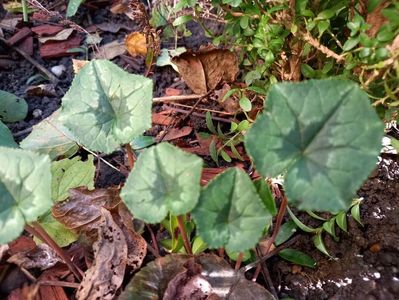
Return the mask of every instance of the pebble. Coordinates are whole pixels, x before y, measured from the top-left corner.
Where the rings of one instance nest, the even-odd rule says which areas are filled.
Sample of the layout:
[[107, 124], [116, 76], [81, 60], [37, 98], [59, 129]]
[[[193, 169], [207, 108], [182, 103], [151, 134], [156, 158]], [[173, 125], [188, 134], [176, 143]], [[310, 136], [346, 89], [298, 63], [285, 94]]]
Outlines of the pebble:
[[32, 114], [34, 118], [40, 118], [42, 115], [42, 110], [40, 109], [37, 109], [33, 110]]
[[50, 69], [52, 73], [58, 77], [60, 77], [66, 69], [64, 65], [57, 65], [59, 66], [55, 66]]

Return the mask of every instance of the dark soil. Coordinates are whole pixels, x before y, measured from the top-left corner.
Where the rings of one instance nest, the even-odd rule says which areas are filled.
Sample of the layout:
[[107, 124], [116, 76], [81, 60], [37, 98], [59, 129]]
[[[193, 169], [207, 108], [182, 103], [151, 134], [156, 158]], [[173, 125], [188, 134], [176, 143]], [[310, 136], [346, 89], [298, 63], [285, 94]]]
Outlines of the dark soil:
[[293, 248], [303, 251], [312, 256], [319, 263], [315, 269], [305, 268], [299, 270], [286, 262], [275, 258], [271, 265], [274, 282], [279, 291], [281, 297], [291, 297], [295, 299], [381, 299], [388, 300], [399, 299], [399, 220], [398, 216], [399, 206], [399, 160], [397, 156], [384, 156], [378, 167], [360, 189], [357, 194], [364, 199], [361, 205], [361, 217], [364, 227], [360, 226], [352, 217], [348, 217], [348, 233], [339, 232], [340, 241], [336, 242], [327, 235], [324, 241], [330, 254], [337, 259], [330, 259], [314, 248], [309, 235], [304, 234]]
[[[303, 234], [293, 248], [300, 250], [312, 256], [319, 263], [315, 269], [304, 268], [299, 269], [275, 256], [268, 264], [272, 278], [280, 297], [291, 297], [297, 299], [399, 299], [399, 220], [398, 216], [399, 204], [399, 160], [397, 156], [385, 156], [379, 166], [359, 191], [358, 196], [365, 198], [361, 205], [361, 215], [364, 226], [362, 227], [348, 216], [349, 233], [339, 232], [340, 242], [334, 242], [328, 235], [324, 239], [329, 252], [336, 260], [330, 259], [315, 249], [308, 234]], [[53, 97], [27, 97], [25, 91], [27, 87], [27, 80], [38, 72], [31, 64], [15, 54], [11, 54], [16, 58], [15, 65], [10, 69], [0, 71], [0, 89], [13, 93], [26, 99], [29, 106], [29, 112], [26, 120], [13, 124], [7, 124], [10, 128], [18, 141], [25, 137], [32, 126], [48, 116], [60, 106], [61, 99], [71, 84], [73, 73], [70, 57], [47, 60], [42, 60], [37, 50], [33, 57], [47, 69], [59, 65], [64, 65], [66, 70], [61, 77], [56, 89], [57, 95]], [[88, 19], [95, 24], [106, 22], [115, 22], [122, 23], [134, 28], [135, 24], [126, 17], [112, 15], [107, 8], [101, 8], [94, 11], [86, 9], [73, 20], [82, 26], [88, 26]], [[164, 89], [172, 85], [178, 76], [171, 68], [157, 68], [152, 76], [155, 85], [154, 96], [164, 95]], [[101, 163], [96, 183], [98, 187], [117, 185], [125, 180], [123, 175]], [[181, 41], [181, 46], [188, 48], [197, 48], [209, 41], [200, 32], [199, 28], [190, 26], [194, 35]], [[143, 60], [135, 60], [133, 65], [125, 58], [118, 58], [113, 61], [132, 73], [144, 73], [145, 69]], [[122, 151], [103, 158], [117, 166], [125, 163]], [[117, 34], [103, 34], [104, 43], [123, 37], [127, 32], [121, 32]], [[85, 59], [82, 55], [76, 55], [77, 59]], [[202, 118], [199, 125], [205, 127]], [[34, 48], [38, 50], [37, 40]]]

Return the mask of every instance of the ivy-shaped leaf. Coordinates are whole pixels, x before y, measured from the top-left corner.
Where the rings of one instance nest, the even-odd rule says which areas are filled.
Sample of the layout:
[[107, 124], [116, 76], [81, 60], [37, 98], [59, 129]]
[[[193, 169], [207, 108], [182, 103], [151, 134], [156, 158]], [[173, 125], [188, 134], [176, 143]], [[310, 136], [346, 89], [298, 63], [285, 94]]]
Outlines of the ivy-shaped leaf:
[[246, 135], [245, 144], [248, 152], [252, 158], [258, 171], [265, 177], [273, 177], [286, 172], [285, 185], [286, 193], [290, 202], [298, 205], [298, 209], [335, 212], [348, 209], [353, 195], [375, 166], [383, 133], [383, 125], [370, 103], [366, 93], [360, 90], [357, 85], [349, 81], [334, 79], [312, 80], [300, 83], [282, 83], [273, 85], [269, 93], [267, 103], [267, 110], [259, 117]]
[[60, 110], [57, 110], [50, 116], [34, 126], [32, 131], [20, 144], [21, 148], [49, 155], [51, 159], [55, 159], [60, 156], [69, 157], [76, 153], [79, 148], [71, 132], [60, 122], [59, 118]]
[[50, 161], [47, 155], [43, 155], [24, 150], [0, 147], [0, 244], [6, 243], [18, 237], [23, 230], [25, 222], [35, 221], [37, 217], [46, 212], [52, 206], [51, 195], [51, 184]]
[[183, 151], [178, 148], [167, 143], [163, 143], [147, 149], [140, 155], [121, 192], [121, 197], [126, 205], [136, 218], [140, 219], [149, 223], [157, 223], [162, 221], [166, 216], [169, 210], [174, 215], [180, 215], [188, 212], [195, 207], [198, 200], [200, 189], [200, 181], [202, 165], [202, 159], [194, 155]]
[[225, 247], [230, 252], [247, 250], [253, 247], [259, 240], [265, 227], [270, 221], [272, 217], [271, 213], [267, 211], [248, 175], [243, 171], [237, 168], [231, 168], [219, 175], [209, 183], [201, 193], [198, 204], [192, 212], [193, 219], [197, 225], [197, 231], [206, 244], [211, 248]]
[[16, 122], [22, 120], [26, 117], [28, 110], [28, 106], [25, 100], [10, 93], [2, 90], [0, 90], [0, 120], [7, 122]]
[[112, 62], [105, 60], [93, 60], [85, 65], [75, 77], [69, 90], [62, 100], [61, 120], [66, 127], [70, 129], [75, 138], [79, 143], [93, 151], [98, 151], [110, 154], [124, 144], [130, 143], [134, 137], [138, 136], [151, 127], [152, 89], [152, 81], [142, 76], [127, 73]]
[[81, 161], [79, 157], [75, 157], [71, 159], [64, 159], [59, 161], [53, 162], [51, 167], [52, 177], [52, 197], [53, 201], [59, 201], [64, 200], [68, 197], [68, 193], [69, 189], [84, 186], [90, 190], [94, 189], [94, 181], [95, 167], [93, 163], [94, 158], [91, 154], [86, 161]]
[[0, 121], [0, 146], [14, 148], [18, 148], [18, 145], [14, 140], [13, 136], [11, 132], [8, 128], [4, 123]]

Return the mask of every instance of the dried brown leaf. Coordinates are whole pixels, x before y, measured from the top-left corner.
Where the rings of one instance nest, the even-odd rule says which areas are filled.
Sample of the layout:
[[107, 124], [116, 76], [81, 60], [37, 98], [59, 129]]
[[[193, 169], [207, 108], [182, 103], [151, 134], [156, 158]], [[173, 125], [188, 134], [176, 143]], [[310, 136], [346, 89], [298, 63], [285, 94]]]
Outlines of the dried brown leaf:
[[179, 72], [190, 88], [197, 94], [204, 94], [208, 91], [214, 89], [221, 81], [230, 82], [234, 82], [239, 71], [238, 64], [238, 60], [235, 54], [228, 50], [218, 49], [213, 49], [209, 50], [204, 50], [197, 53], [192, 53], [186, 52], [177, 57], [173, 58], [173, 62], [177, 65]]
[[69, 198], [65, 201], [59, 202], [54, 205], [52, 209], [52, 214], [55, 219], [64, 225], [67, 229], [78, 229], [83, 226], [86, 226], [95, 221], [101, 216], [101, 208], [112, 209], [116, 207], [121, 201], [119, 195], [119, 191], [117, 188], [97, 189], [90, 191], [83, 187], [72, 189], [69, 190]]
[[114, 215], [114, 219], [123, 232], [126, 240], [128, 253], [127, 256], [127, 264], [133, 268], [132, 272], [140, 268], [147, 253], [147, 243], [143, 237], [134, 230], [133, 221], [132, 223], [133, 218], [129, 211], [122, 202], [118, 207], [118, 216]]
[[139, 32], [134, 32], [129, 34], [126, 38], [125, 42], [125, 46], [130, 55], [134, 57], [139, 55], [144, 56], [147, 54], [147, 45], [146, 36], [143, 34]]
[[98, 224], [98, 239], [93, 245], [94, 253], [95, 257], [93, 265], [86, 271], [83, 279], [77, 292], [76, 296], [78, 300], [93, 300], [97, 299], [108, 300], [114, 299], [116, 293], [123, 281], [127, 259], [127, 246], [125, 237], [122, 231], [115, 222], [108, 210], [101, 208], [101, 220]]
[[71, 35], [74, 30], [73, 28], [66, 28], [68, 29], [64, 29], [56, 34], [55, 36], [47, 37], [43, 37], [39, 38], [39, 42], [43, 44], [47, 42], [48, 41], [63, 41], [68, 39]]
[[[170, 129], [167, 133], [163, 138], [163, 141], [167, 141], [174, 140], [179, 138], [184, 137], [188, 135], [192, 132], [193, 128], [189, 126], [185, 126], [181, 128], [174, 128]], [[163, 132], [162, 132], [157, 136], [158, 140], [163, 134]]]
[[178, 274], [169, 282], [166, 290], [163, 297], [163, 300], [198, 300], [207, 299], [212, 293], [212, 287], [205, 277], [201, 275], [202, 267], [201, 265], [195, 262], [193, 258], [191, 258], [185, 263], [183, 267], [183, 271]]
[[214, 89], [218, 85], [221, 80], [227, 82], [234, 82], [239, 71], [238, 64], [238, 59], [234, 53], [228, 50], [216, 49], [207, 51], [200, 54], [200, 59], [204, 67], [207, 82], [207, 86], [209, 90]]
[[[237, 300], [245, 299], [272, 300], [275, 298], [263, 287], [245, 278], [244, 274], [233, 270], [229, 264], [221, 258], [215, 255], [205, 254], [194, 256], [174, 254], [159, 258], [149, 263], [136, 274], [120, 296], [119, 300], [136, 299], [147, 300], [162, 299], [179, 299], [217, 299], [216, 296], [225, 299], [232, 299]], [[200, 289], [203, 294], [202, 298], [189, 297], [189, 289], [191, 289], [191, 294], [197, 296], [201, 296]], [[209, 284], [211, 289], [209, 292]]]
[[186, 83], [194, 93], [201, 95], [207, 93], [207, 89], [205, 72], [202, 64], [199, 58], [194, 54], [186, 54], [184, 53], [178, 57], [174, 58], [173, 61], [177, 66], [180, 74]]
[[56, 96], [55, 85], [53, 84], [39, 84], [41, 85], [33, 86], [28, 86], [25, 91], [26, 92], [28, 96]]
[[125, 53], [126, 51], [125, 45], [123, 41], [119, 41], [117, 40], [112, 42], [111, 42], [100, 47], [98, 53], [95, 54], [93, 58], [102, 59], [112, 59]]
[[6, 262], [17, 264], [19, 267], [23, 267], [27, 269], [35, 268], [39, 268], [42, 270], [44, 270], [54, 266], [56, 263], [61, 261], [61, 260], [54, 251], [53, 249], [46, 244], [43, 243], [38, 245], [38, 246], [31, 250], [17, 253], [11, 256]]

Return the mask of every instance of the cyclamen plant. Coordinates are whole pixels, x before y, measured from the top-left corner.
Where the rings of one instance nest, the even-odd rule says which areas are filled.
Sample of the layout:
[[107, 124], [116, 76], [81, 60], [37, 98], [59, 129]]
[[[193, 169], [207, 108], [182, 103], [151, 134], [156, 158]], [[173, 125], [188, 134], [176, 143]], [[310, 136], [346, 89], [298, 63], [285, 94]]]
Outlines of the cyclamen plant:
[[[299, 209], [337, 213], [350, 207], [353, 196], [375, 166], [383, 133], [383, 125], [370, 105], [368, 97], [356, 84], [345, 79], [308, 80], [301, 83], [279, 83], [272, 86], [266, 100], [266, 107], [245, 135], [245, 147], [259, 173], [268, 178], [284, 174], [284, 188], [289, 204]], [[4, 125], [0, 124], [1, 143], [0, 152], [0, 243], [6, 243], [16, 238], [23, 230], [25, 224], [34, 221], [47, 212], [55, 202], [67, 198], [67, 189], [83, 185], [94, 187], [85, 176], [60, 188], [61, 177], [56, 172], [57, 159], [63, 155], [69, 163], [80, 145], [91, 152], [110, 153], [131, 142], [151, 127], [152, 81], [144, 77], [127, 73], [109, 61], [93, 59], [76, 76], [69, 90], [62, 100], [61, 110], [35, 127], [30, 135], [19, 144], [19, 149]], [[229, 168], [210, 182], [206, 187], [200, 189], [200, 179], [203, 162], [201, 158], [185, 152], [170, 144], [162, 143], [143, 150], [121, 191], [121, 198], [135, 217], [149, 223], [159, 223], [172, 216], [182, 219], [186, 214], [191, 214], [196, 227], [196, 233], [209, 248], [223, 248], [231, 252], [242, 252], [254, 247], [270, 225], [275, 212], [269, 187], [265, 184], [259, 189], [259, 183], [253, 182], [246, 172], [238, 168]], [[79, 172], [78, 167], [68, 175], [76, 177]], [[92, 159], [87, 172], [93, 174]], [[77, 159], [69, 165], [81, 162]]]

